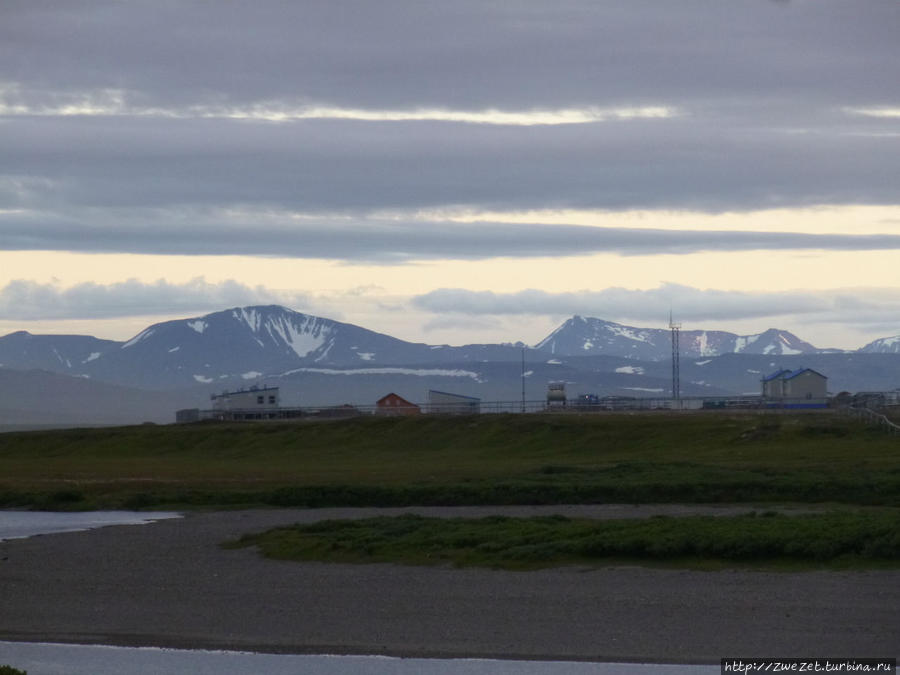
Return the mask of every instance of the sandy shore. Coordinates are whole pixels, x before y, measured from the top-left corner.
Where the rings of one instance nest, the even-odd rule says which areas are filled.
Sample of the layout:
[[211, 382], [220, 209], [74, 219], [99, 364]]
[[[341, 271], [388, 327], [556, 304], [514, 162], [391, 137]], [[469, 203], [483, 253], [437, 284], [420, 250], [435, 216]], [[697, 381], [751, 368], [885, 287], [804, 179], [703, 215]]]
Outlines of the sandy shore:
[[634, 568], [568, 568], [530, 572], [281, 562], [262, 559], [254, 550], [223, 550], [218, 544], [242, 534], [292, 522], [412, 511], [432, 515], [461, 515], [559, 513], [605, 517], [639, 517], [664, 510], [669, 514], [695, 512], [691, 507], [580, 507], [264, 510], [190, 514], [183, 519], [0, 542], [0, 640], [74, 642], [142, 646], [197, 647], [299, 653], [352, 653], [418, 656], [477, 656], [657, 662], [714, 663], [722, 656], [896, 656], [900, 651], [900, 571], [769, 573], [738, 571], [704, 572]]

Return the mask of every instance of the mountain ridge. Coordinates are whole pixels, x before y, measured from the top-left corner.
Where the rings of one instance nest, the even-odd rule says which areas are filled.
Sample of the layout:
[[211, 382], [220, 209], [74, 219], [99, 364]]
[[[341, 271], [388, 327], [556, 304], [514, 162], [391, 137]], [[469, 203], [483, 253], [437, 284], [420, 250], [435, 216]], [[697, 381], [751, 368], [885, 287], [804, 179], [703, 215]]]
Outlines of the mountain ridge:
[[[470, 371], [489, 363], [518, 364], [524, 355], [529, 363], [561, 364], [582, 357], [610, 357], [613, 373], [648, 378], [654, 364], [671, 360], [670, 332], [666, 329], [641, 328], [590, 317], [572, 316], [532, 348], [520, 343], [449, 346], [410, 342], [352, 324], [298, 312], [277, 304], [231, 308], [195, 317], [163, 321], [149, 326], [124, 342], [79, 335], [34, 335], [22, 330], [0, 337], [0, 366], [23, 369], [32, 368], [150, 390], [164, 390], [203, 386], [226, 387], [304, 372], [352, 374], [359, 377], [385, 376], [385, 368], [399, 368], [418, 373], [423, 370]], [[732, 354], [783, 358], [833, 354], [900, 354], [900, 338], [882, 338], [853, 353], [818, 348], [787, 331], [772, 328], [754, 335], [742, 336], [724, 331], [681, 330], [680, 351], [682, 362], [715, 358]], [[724, 382], [717, 383], [714, 391], [730, 390]], [[658, 381], [646, 389], [660, 390]]]
[[[671, 333], [668, 329], [639, 328], [600, 319], [575, 315], [564, 323], [536, 345], [536, 349], [554, 354], [570, 355], [607, 353], [643, 360], [661, 360], [671, 357]], [[689, 358], [698, 357], [718, 356], [728, 353], [747, 353], [773, 355], [787, 355], [830, 352], [835, 350], [821, 350], [786, 330], [771, 328], [759, 334], [742, 336], [724, 331], [680, 330], [679, 353]]]

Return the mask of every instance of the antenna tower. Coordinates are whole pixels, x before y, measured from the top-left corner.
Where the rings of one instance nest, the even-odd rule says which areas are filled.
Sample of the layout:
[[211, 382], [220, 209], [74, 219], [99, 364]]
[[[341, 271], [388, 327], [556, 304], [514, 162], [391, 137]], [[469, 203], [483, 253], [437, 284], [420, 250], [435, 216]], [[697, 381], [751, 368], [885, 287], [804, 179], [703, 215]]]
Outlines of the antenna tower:
[[675, 402], [680, 402], [680, 389], [679, 334], [682, 324], [674, 322], [670, 311], [669, 327], [671, 332], [672, 356], [672, 397]]

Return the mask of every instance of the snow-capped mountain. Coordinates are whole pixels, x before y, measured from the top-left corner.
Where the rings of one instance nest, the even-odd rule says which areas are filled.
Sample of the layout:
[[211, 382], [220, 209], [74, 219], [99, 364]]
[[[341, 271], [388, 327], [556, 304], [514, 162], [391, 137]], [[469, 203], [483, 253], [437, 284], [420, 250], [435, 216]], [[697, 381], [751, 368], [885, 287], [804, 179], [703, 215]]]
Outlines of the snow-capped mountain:
[[896, 354], [900, 353], [900, 336], [894, 336], [892, 337], [882, 338], [869, 343], [860, 349], [859, 352], [864, 353], [889, 353]]
[[[494, 400], [510, 400], [520, 398], [523, 350], [527, 365], [530, 396], [540, 399], [549, 380], [566, 380], [574, 394], [629, 395], [669, 395], [671, 346], [669, 330], [633, 327], [593, 318], [572, 317], [532, 349], [517, 344], [433, 345], [409, 342], [353, 325], [297, 312], [278, 306], [232, 308], [203, 316], [156, 323], [124, 342], [69, 335], [33, 335], [20, 331], [0, 338], [0, 366], [19, 370], [36, 369], [135, 388], [200, 392], [194, 405], [204, 407], [210, 393], [264, 382], [286, 387], [287, 399], [313, 406], [330, 402], [373, 403], [372, 396], [394, 389], [420, 402], [430, 387]], [[853, 353], [819, 349], [786, 331], [771, 329], [757, 335], [741, 336], [729, 332], [683, 330], [679, 336], [683, 395], [743, 394], [757, 389], [760, 377], [780, 367], [823, 369], [834, 389], [892, 389], [900, 385], [894, 374], [900, 372], [900, 338], [878, 340]]]
[[[667, 329], [637, 328], [595, 318], [585, 318], [577, 315], [568, 320], [535, 347], [549, 354], [571, 356], [601, 354], [620, 356], [639, 360], [656, 361], [671, 358], [671, 334]], [[822, 351], [787, 331], [770, 329], [760, 334], [743, 336], [721, 331], [684, 330], [680, 332], [679, 346], [681, 355], [689, 358], [698, 357], [711, 357], [731, 353], [782, 355], [817, 353]]]
[[199, 317], [168, 321], [152, 325], [125, 342], [106, 341], [82, 336], [38, 336], [20, 332], [0, 338], [0, 365], [16, 368], [34, 368], [145, 388], [162, 389], [237, 380], [253, 383], [259, 378], [277, 375], [304, 367], [354, 367], [370, 365], [417, 364], [519, 358], [522, 346], [504, 345], [435, 346], [408, 342], [353, 325], [301, 313], [279, 306], [256, 306], [230, 309]]
[[117, 347], [120, 343], [110, 340], [104, 340], [84, 335], [34, 335], [25, 331], [17, 331], [0, 338], [0, 366], [22, 370], [35, 368], [55, 372], [75, 373], [108, 351]]

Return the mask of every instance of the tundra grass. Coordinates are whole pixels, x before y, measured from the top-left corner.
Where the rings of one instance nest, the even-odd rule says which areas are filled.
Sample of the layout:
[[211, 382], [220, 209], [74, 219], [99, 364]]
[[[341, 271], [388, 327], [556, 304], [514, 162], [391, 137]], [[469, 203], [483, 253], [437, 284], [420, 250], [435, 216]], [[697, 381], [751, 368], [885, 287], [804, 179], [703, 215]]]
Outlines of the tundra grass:
[[225, 545], [232, 548], [256, 546], [264, 556], [285, 560], [360, 563], [386, 562], [415, 565], [477, 566], [510, 569], [529, 569], [570, 565], [604, 565], [623, 561], [643, 563], [697, 566], [734, 565], [789, 569], [823, 568], [900, 567], [900, 515], [895, 509], [861, 513], [846, 511], [814, 515], [786, 516], [772, 512], [735, 516], [660, 517], [638, 520], [607, 520], [571, 519], [561, 516], [523, 518], [491, 517], [476, 519], [442, 519], [408, 515], [357, 520], [335, 520], [275, 529], [259, 534], [249, 535]]
[[207, 424], [40, 431], [0, 434], [0, 506], [59, 509], [259, 506], [388, 506], [417, 505], [779, 501], [900, 505], [900, 439], [832, 414], [778, 415], [716, 413], [585, 415], [486, 415], [469, 417], [361, 418], [331, 422]]

